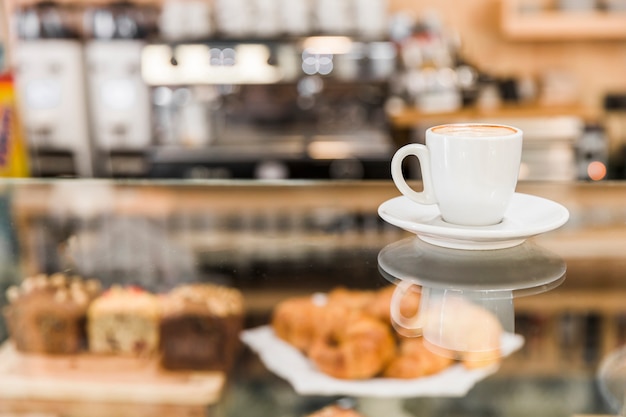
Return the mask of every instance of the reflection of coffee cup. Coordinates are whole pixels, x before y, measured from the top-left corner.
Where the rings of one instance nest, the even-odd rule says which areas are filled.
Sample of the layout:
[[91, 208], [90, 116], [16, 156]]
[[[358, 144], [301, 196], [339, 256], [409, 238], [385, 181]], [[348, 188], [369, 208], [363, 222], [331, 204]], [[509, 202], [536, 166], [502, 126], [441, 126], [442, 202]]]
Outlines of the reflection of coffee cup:
[[410, 291], [418, 291], [419, 287], [410, 280], [404, 280], [399, 282], [391, 300], [390, 314], [393, 326], [402, 336], [412, 337], [423, 336], [426, 348], [440, 355], [462, 358], [463, 362], [485, 362], [501, 357], [501, 338], [503, 331], [514, 332], [514, 314], [511, 291], [484, 292], [453, 289], [421, 288], [421, 297], [419, 309], [415, 314], [407, 316], [401, 309], [401, 302]]
[[[392, 159], [391, 168], [393, 180], [400, 191], [408, 198], [420, 204], [437, 204], [444, 220], [453, 224], [472, 226], [482, 226], [498, 224], [502, 219], [516, 188], [521, 159], [522, 145], [522, 131], [514, 127], [502, 125], [501, 124], [452, 124], [433, 127], [426, 131], [426, 145], [416, 144], [406, 145], [398, 150]], [[417, 192], [408, 185], [402, 173], [402, 161], [411, 154], [419, 158], [423, 183], [423, 191]]]
[[497, 297], [493, 294], [480, 292], [472, 292], [452, 290], [431, 290], [424, 309], [426, 314], [423, 332], [423, 338], [434, 347], [450, 352], [483, 354], [496, 356], [500, 356], [501, 337], [504, 330], [513, 331], [514, 323], [514, 313], [511, 293], [501, 295]]

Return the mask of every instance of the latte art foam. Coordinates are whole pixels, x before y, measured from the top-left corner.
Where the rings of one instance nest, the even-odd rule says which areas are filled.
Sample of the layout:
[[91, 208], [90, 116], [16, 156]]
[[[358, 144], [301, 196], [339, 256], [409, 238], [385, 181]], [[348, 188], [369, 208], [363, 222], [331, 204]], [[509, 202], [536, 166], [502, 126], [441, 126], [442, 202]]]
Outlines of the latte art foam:
[[461, 137], [494, 137], [507, 136], [515, 134], [519, 131], [511, 127], [499, 125], [468, 124], [462, 125], [452, 125], [445, 125], [436, 127], [431, 130], [435, 133], [448, 136]]

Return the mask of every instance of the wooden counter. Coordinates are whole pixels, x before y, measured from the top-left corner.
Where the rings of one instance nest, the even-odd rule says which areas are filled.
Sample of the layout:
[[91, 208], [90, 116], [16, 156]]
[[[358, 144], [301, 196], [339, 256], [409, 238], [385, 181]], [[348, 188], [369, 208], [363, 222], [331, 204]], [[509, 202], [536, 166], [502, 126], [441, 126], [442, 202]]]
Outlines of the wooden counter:
[[424, 112], [412, 107], [406, 107], [401, 111], [394, 113], [388, 113], [388, 117], [393, 128], [401, 129], [412, 128], [419, 124], [426, 123], [431, 124], [440, 123], [502, 119], [512, 119], [571, 116], [580, 118], [586, 121], [597, 121], [600, 116], [599, 113], [578, 105], [562, 106], [518, 105], [504, 105], [497, 108], [487, 109], [476, 107], [471, 107], [463, 108], [453, 112], [434, 113]]

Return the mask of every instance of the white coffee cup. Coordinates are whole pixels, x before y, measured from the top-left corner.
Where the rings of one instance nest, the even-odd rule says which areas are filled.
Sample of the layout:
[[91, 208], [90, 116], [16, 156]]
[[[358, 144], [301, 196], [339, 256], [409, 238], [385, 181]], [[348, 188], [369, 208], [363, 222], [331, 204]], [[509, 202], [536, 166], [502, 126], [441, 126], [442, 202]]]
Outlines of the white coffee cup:
[[[471, 226], [484, 226], [497, 224], [502, 221], [504, 214], [515, 191], [520, 167], [522, 147], [522, 131], [512, 126], [480, 123], [469, 123], [465, 124], [450, 124], [432, 127], [426, 131], [426, 145], [416, 144], [408, 144], [398, 150], [392, 159], [391, 168], [393, 180], [400, 192], [408, 198], [420, 204], [437, 204], [444, 221], [458, 225]], [[419, 159], [423, 183], [423, 191], [417, 192], [407, 184], [402, 172], [402, 161], [411, 154]]]

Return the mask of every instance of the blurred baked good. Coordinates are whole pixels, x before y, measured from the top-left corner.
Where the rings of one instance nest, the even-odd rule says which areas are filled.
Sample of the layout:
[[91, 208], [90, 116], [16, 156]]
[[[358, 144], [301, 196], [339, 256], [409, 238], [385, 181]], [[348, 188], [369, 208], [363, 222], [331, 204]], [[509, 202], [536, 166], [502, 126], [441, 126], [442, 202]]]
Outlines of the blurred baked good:
[[138, 287], [129, 287], [113, 286], [92, 302], [88, 310], [88, 338], [90, 351], [95, 353], [124, 354], [138, 356], [151, 355], [157, 351], [159, 340], [160, 305], [156, 296]]
[[325, 407], [320, 410], [306, 416], [307, 417], [366, 417], [361, 414], [350, 408], [344, 408], [337, 405], [331, 405]]
[[273, 312], [271, 323], [273, 329], [277, 337], [287, 342], [296, 348], [304, 352], [308, 351], [312, 345], [318, 331], [319, 321], [324, 307], [327, 303], [325, 297], [308, 296], [304, 297], [295, 297], [284, 300], [277, 304]]
[[84, 348], [86, 339], [85, 328], [86, 312], [90, 303], [100, 292], [100, 283], [94, 279], [86, 281], [76, 276], [67, 276], [63, 274], [56, 274], [49, 276], [41, 275], [24, 279], [20, 285], [11, 287], [7, 290], [8, 306], [3, 310], [10, 337], [19, 351], [36, 353], [65, 354], [75, 353]]
[[[396, 286], [392, 285], [389, 285], [376, 291], [372, 300], [364, 307], [365, 311], [387, 323], [391, 323], [391, 317], [390, 312], [391, 302]], [[416, 316], [420, 305], [421, 295], [420, 287], [416, 285], [411, 287], [411, 289], [404, 294], [400, 301], [400, 313], [405, 317], [412, 317]]]
[[397, 355], [391, 361], [383, 373], [383, 377], [406, 379], [417, 378], [435, 374], [451, 366], [454, 362], [453, 358], [449, 356], [445, 356], [434, 353], [425, 347], [423, 338], [405, 338], [401, 339]]
[[[390, 318], [391, 302], [396, 286], [388, 286], [375, 291], [353, 290], [342, 287], [334, 288], [327, 296], [297, 297], [286, 299], [276, 306], [272, 319], [272, 326], [277, 336], [302, 351], [320, 372], [341, 379], [365, 379], [379, 376], [389, 378], [414, 379], [438, 373], [458, 362], [471, 369], [497, 363], [501, 360], [500, 341], [503, 330], [497, 317], [487, 310], [466, 300], [453, 298], [447, 300], [444, 311], [442, 304], [431, 305], [424, 313], [425, 326], [430, 334], [438, 334], [441, 339], [437, 345], [430, 343], [422, 337], [408, 337], [395, 331]], [[416, 285], [403, 293], [398, 310], [404, 317], [416, 317], [421, 305], [421, 289]]]
[[474, 351], [468, 352], [464, 352], [461, 356], [461, 361], [464, 367], [468, 369], [476, 369], [500, 363], [502, 357], [502, 353], [500, 349], [494, 349], [496, 350]]
[[464, 366], [470, 369], [482, 367], [499, 362], [502, 356], [501, 349], [501, 339], [503, 332], [502, 326], [497, 316], [489, 310], [462, 297], [447, 297], [444, 303], [438, 303], [430, 307], [426, 312], [425, 334], [436, 335], [440, 339], [436, 341], [429, 339], [431, 350], [448, 351], [462, 362]]
[[239, 336], [243, 323], [244, 304], [241, 293], [233, 288], [209, 284], [191, 284], [175, 288], [161, 299], [162, 305], [162, 314], [160, 326], [162, 365], [167, 369], [195, 369], [228, 371], [233, 365], [240, 345]]
[[324, 310], [324, 316], [321, 321], [319, 331], [308, 353], [310, 359], [321, 372], [334, 377], [344, 379], [367, 379], [375, 376], [383, 370], [394, 355], [396, 347], [394, 338], [388, 325], [364, 312], [329, 304]]

